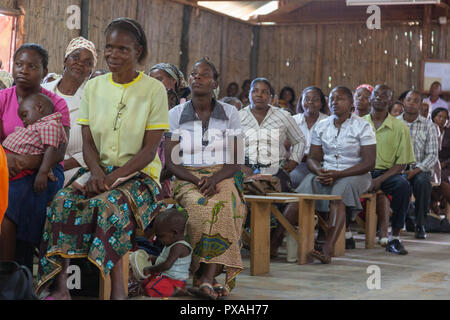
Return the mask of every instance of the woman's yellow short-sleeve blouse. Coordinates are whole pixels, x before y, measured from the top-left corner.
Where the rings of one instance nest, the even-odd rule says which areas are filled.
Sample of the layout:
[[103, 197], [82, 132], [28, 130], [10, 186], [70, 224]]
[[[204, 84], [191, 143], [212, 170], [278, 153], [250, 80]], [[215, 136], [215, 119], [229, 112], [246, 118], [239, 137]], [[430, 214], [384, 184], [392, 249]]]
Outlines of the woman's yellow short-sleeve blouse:
[[[111, 73], [91, 79], [86, 85], [79, 113], [78, 124], [89, 126], [97, 149], [101, 166], [123, 166], [142, 149], [144, 136], [147, 130], [169, 130], [167, 93], [163, 84], [141, 72], [132, 82], [125, 84], [118, 84], [113, 81]], [[158, 184], [162, 165], [157, 154], [155, 159], [142, 171], [153, 178]]]

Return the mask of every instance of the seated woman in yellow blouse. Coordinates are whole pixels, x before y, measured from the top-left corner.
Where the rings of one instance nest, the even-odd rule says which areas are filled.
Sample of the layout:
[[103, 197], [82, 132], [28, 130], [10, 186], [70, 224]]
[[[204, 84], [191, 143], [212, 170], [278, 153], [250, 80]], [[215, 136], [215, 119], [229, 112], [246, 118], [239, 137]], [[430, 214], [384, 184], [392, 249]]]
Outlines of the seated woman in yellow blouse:
[[[71, 299], [66, 284], [69, 259], [86, 257], [100, 269], [103, 278], [111, 273], [112, 290], [111, 299], [126, 299], [122, 278], [122, 268], [121, 259], [133, 246], [130, 238], [137, 228], [145, 230], [160, 209], [162, 199], [159, 182], [161, 162], [156, 152], [163, 133], [169, 129], [167, 96], [164, 86], [158, 81], [136, 71], [137, 64], [143, 62], [147, 55], [147, 42], [145, 34], [138, 22], [130, 19], [121, 18], [113, 21], [106, 29], [106, 42], [104, 56], [111, 73], [95, 78], [87, 83], [81, 105], [78, 122], [82, 127], [84, 159], [88, 168], [79, 172], [72, 181], [76, 179], [85, 171], [89, 171], [90, 177], [82, 190], [76, 189], [73, 184], [59, 192], [50, 206], [41, 245], [41, 257], [39, 267], [39, 288], [56, 274], [56, 283], [49, 299]], [[112, 187], [118, 179], [130, 176], [134, 173], [138, 174], [116, 186]]]

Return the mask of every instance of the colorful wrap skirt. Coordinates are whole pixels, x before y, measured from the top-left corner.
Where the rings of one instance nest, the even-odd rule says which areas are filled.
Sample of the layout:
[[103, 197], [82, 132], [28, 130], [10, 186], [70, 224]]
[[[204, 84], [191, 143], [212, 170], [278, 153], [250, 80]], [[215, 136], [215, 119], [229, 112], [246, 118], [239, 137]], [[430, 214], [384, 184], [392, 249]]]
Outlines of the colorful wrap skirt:
[[[144, 231], [164, 205], [159, 185], [143, 172], [122, 184], [115, 189], [88, 199], [79, 191], [70, 185], [58, 192], [48, 211], [40, 248], [37, 291], [48, 281], [61, 271], [62, 258], [88, 258], [101, 272], [102, 277], [107, 276], [118, 261], [133, 247], [132, 240], [136, 227]], [[86, 169], [82, 169], [73, 177], [72, 182], [85, 173]], [[111, 173], [115, 168], [109, 167], [105, 169], [106, 174]]]
[[[236, 276], [243, 270], [243, 265], [240, 251], [242, 246], [240, 241], [244, 223], [246, 218], [247, 210], [243, 197], [242, 181], [243, 183], [243, 174], [239, 171], [233, 178], [226, 179], [217, 184], [218, 193], [211, 197], [205, 198], [194, 184], [176, 179], [173, 185], [174, 198], [177, 202], [179, 209], [184, 211], [187, 216], [186, 233], [186, 238], [193, 248], [193, 253], [190, 271], [193, 275], [199, 268], [201, 263], [216, 264], [226, 269], [226, 284], [229, 289], [234, 289]], [[221, 170], [223, 165], [203, 168], [184, 167], [196, 177], [208, 177]]]

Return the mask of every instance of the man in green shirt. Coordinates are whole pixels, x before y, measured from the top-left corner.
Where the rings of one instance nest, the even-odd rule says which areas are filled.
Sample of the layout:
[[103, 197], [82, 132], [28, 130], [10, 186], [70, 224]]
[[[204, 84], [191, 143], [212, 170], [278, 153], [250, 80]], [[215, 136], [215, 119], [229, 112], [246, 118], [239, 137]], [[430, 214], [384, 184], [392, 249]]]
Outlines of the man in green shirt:
[[393, 253], [403, 255], [408, 254], [400, 240], [400, 230], [404, 227], [406, 215], [408, 209], [412, 191], [410, 185], [406, 179], [401, 175], [407, 164], [415, 162], [414, 152], [409, 131], [406, 125], [401, 121], [393, 117], [389, 114], [388, 109], [392, 102], [392, 91], [387, 85], [378, 85], [374, 90], [369, 101], [371, 105], [371, 113], [363, 118], [368, 120], [374, 128], [376, 133], [377, 147], [377, 156], [375, 170], [372, 171], [372, 185], [369, 190], [371, 192], [376, 192], [381, 189], [385, 194], [392, 196], [391, 207], [393, 211], [392, 222], [392, 234], [387, 245], [386, 250]]

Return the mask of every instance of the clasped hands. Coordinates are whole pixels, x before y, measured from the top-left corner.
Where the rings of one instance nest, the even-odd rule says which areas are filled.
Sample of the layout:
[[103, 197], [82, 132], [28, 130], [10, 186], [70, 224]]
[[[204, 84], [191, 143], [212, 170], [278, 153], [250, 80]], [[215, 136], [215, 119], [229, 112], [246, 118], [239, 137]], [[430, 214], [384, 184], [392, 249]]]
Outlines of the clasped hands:
[[320, 168], [317, 172], [317, 179], [321, 184], [329, 186], [330, 185], [334, 184], [334, 182], [340, 178], [341, 178], [341, 171], [331, 170], [327, 170], [323, 168]]
[[202, 177], [197, 184], [197, 186], [199, 189], [200, 193], [201, 193], [206, 197], [210, 197], [214, 195], [219, 192], [216, 179], [212, 176], [210, 177]]

